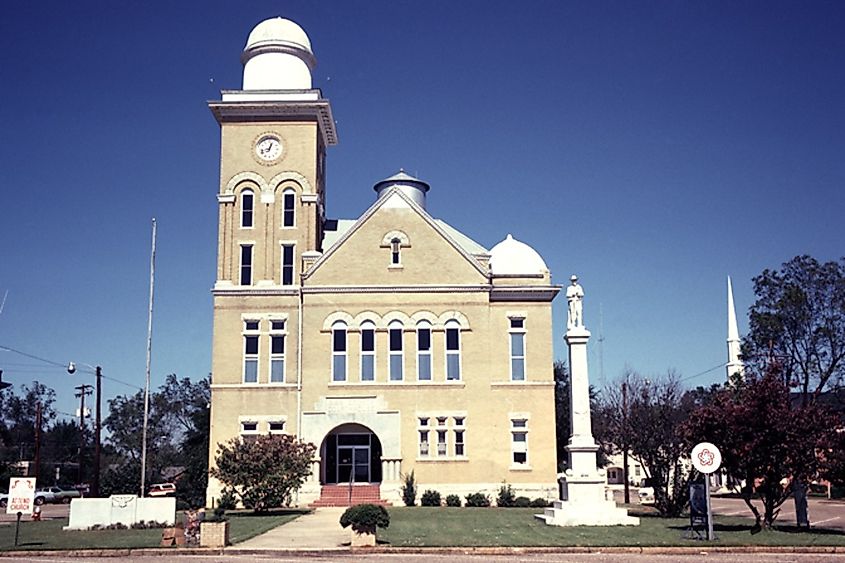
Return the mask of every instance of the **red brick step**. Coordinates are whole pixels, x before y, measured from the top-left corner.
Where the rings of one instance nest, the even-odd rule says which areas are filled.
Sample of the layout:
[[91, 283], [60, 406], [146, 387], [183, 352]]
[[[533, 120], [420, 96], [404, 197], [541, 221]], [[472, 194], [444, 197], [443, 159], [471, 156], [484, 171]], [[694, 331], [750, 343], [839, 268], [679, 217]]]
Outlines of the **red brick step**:
[[321, 488], [321, 494], [319, 499], [309, 505], [312, 507], [341, 507], [350, 506], [363, 503], [371, 503], [390, 507], [390, 503], [380, 498], [380, 484], [353, 484], [350, 491], [349, 484], [340, 484], [338, 485], [323, 485]]

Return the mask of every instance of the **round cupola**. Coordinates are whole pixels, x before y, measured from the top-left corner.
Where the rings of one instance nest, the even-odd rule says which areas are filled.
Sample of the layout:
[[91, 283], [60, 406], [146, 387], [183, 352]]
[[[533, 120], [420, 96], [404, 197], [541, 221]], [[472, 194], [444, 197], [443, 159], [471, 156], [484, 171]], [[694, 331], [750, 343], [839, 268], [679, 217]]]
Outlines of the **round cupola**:
[[426, 194], [430, 189], [429, 184], [405, 173], [402, 168], [398, 173], [375, 184], [374, 189], [380, 198], [385, 191], [392, 187], [396, 187], [403, 193], [411, 198], [417, 204], [425, 210]]
[[493, 247], [490, 252], [490, 270], [493, 275], [508, 275], [512, 276], [527, 275], [543, 275], [547, 273], [548, 269], [542, 257], [530, 246], [513, 238], [509, 233], [506, 238]]
[[263, 20], [250, 33], [241, 58], [244, 67], [243, 76], [243, 90], [307, 90], [312, 88], [311, 71], [316, 67], [316, 59], [311, 49], [311, 43], [305, 32], [298, 24], [280, 17]]

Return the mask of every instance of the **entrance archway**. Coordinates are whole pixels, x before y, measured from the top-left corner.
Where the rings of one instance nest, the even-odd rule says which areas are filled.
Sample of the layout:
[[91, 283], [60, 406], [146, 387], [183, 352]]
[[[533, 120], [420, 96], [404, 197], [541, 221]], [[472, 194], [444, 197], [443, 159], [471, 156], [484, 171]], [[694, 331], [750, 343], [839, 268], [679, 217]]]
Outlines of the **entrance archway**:
[[365, 426], [358, 424], [343, 424], [332, 429], [325, 437], [320, 448], [320, 456], [323, 461], [320, 481], [324, 484], [369, 483], [380, 483], [382, 479], [382, 445], [376, 434]]

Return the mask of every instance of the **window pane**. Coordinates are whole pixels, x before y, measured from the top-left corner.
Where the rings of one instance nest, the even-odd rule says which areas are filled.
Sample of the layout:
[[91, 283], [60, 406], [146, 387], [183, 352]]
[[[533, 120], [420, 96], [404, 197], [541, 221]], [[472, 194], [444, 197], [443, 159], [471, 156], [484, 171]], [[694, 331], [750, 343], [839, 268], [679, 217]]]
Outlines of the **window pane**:
[[431, 350], [431, 333], [430, 329], [418, 329], [418, 350], [423, 351], [427, 351]]
[[514, 433], [513, 436], [513, 441], [516, 442], [525, 442], [526, 440], [526, 434], [524, 433]]
[[511, 374], [512, 380], [517, 381], [522, 381], [525, 379], [524, 366], [524, 359], [520, 358], [513, 358], [511, 361]]
[[362, 351], [367, 352], [374, 352], [374, 330], [370, 329], [364, 329], [361, 331], [362, 347]]
[[524, 356], [524, 334], [520, 333], [511, 334], [511, 356]]
[[242, 195], [242, 227], [252, 227], [253, 223], [253, 194], [250, 192], [244, 192]]
[[401, 354], [395, 354], [390, 356], [390, 379], [396, 381], [403, 379], [402, 360], [403, 359]]
[[275, 359], [271, 361], [271, 382], [275, 382], [280, 383], [284, 382], [284, 359]]
[[258, 371], [257, 372], [258, 364], [256, 359], [246, 359], [244, 365], [244, 381], [248, 383], [256, 383], [258, 379], [257, 377]]
[[271, 329], [274, 330], [284, 330], [285, 328], [285, 321], [283, 320], [273, 320], [275, 321], [271, 321]]
[[275, 432], [279, 432], [284, 430], [284, 422], [270, 422], [269, 425], [269, 430]]
[[338, 354], [333, 356], [333, 381], [344, 381], [346, 378], [346, 356], [342, 354]]
[[510, 320], [510, 324], [511, 328], [523, 328], [524, 326], [524, 319], [518, 318], [514, 318]]
[[271, 336], [271, 354], [284, 354], [284, 348], [285, 336]]
[[458, 354], [448, 354], [447, 357], [447, 380], [460, 380], [460, 360]]
[[418, 376], [419, 380], [431, 380], [431, 356], [427, 354], [419, 354], [418, 357]]
[[402, 329], [390, 329], [389, 333], [390, 345], [390, 351], [402, 351]]
[[289, 192], [284, 194], [283, 199], [283, 227], [294, 227], [294, 217], [295, 193]]
[[362, 362], [361, 367], [362, 371], [361, 378], [364, 381], [374, 381], [374, 356], [370, 355], [366, 355], [361, 358]]
[[521, 464], [525, 464], [527, 461], [527, 453], [523, 452], [515, 452], [514, 451], [513, 456], [514, 463]]
[[459, 333], [458, 329], [446, 329], [446, 350], [457, 351], [459, 348]]
[[245, 336], [245, 354], [252, 355], [258, 355], [258, 336]]
[[252, 246], [241, 246], [241, 260], [240, 283], [242, 285], [251, 285]]
[[259, 330], [259, 322], [257, 321], [245, 321], [245, 330]]
[[346, 329], [335, 329], [333, 332], [333, 352], [346, 352]]
[[294, 247], [291, 245], [284, 245], [282, 248], [282, 285], [293, 285], [294, 263]]

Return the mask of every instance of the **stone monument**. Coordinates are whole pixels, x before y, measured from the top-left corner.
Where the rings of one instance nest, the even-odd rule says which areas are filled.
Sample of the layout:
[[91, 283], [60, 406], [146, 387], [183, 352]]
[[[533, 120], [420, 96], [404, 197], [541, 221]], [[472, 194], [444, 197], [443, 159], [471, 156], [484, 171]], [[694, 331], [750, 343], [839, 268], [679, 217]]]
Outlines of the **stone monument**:
[[554, 502], [553, 507], [546, 509], [543, 515], [539, 515], [548, 525], [565, 526], [590, 525], [639, 525], [639, 518], [628, 516], [626, 509], [617, 507], [613, 499], [607, 497], [605, 472], [597, 468], [597, 452], [599, 448], [592, 435], [587, 352], [587, 343], [591, 335], [584, 325], [582, 307], [584, 292], [574, 274], [566, 293], [569, 302], [567, 331], [564, 337], [568, 346], [571, 383], [570, 411], [572, 433], [566, 447], [569, 457], [569, 467], [560, 479], [562, 487], [562, 499]]

